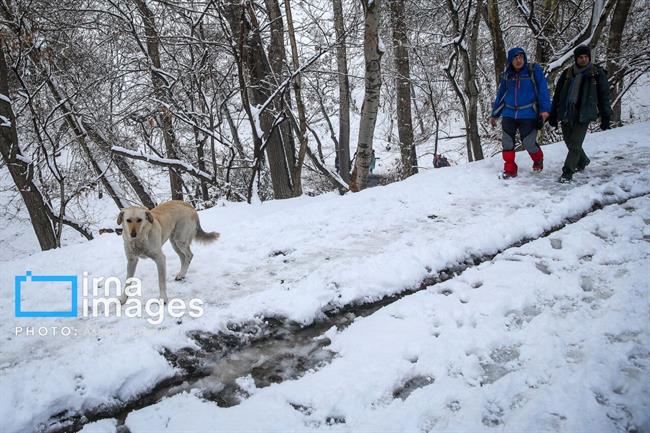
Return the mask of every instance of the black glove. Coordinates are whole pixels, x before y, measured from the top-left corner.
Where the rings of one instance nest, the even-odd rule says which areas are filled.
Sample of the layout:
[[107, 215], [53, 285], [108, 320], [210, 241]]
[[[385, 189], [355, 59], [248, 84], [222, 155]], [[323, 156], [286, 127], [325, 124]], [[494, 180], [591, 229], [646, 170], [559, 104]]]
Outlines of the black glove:
[[554, 128], [557, 128], [558, 126], [558, 121], [556, 116], [551, 114], [548, 119], [547, 121], [550, 126]]
[[539, 130], [543, 129], [544, 123], [544, 121], [543, 117], [539, 116], [538, 116], [537, 120], [536, 129]]
[[601, 130], [607, 130], [611, 129], [610, 118], [608, 117], [604, 117], [602, 118], [601, 119], [601, 124], [600, 126]]

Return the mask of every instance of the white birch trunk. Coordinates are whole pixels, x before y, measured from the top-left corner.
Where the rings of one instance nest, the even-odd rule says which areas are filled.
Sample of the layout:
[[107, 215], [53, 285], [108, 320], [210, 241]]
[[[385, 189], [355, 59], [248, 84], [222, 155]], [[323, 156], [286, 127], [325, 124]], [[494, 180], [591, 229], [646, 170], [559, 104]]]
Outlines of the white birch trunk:
[[381, 59], [383, 52], [383, 45], [380, 40], [378, 32], [380, 17], [380, 0], [362, 0], [365, 19], [364, 44], [365, 74], [365, 93], [360, 122], [355, 166], [352, 178], [351, 191], [359, 191], [366, 188], [370, 166], [374, 133], [378, 111], [381, 83]]

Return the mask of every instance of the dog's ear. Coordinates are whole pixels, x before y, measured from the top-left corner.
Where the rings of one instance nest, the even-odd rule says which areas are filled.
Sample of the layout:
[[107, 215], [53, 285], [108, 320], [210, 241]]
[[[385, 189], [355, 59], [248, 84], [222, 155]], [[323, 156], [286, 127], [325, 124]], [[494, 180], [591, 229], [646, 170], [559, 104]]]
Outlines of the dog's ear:
[[124, 211], [120, 211], [120, 212], [117, 219], [117, 224], [120, 225], [122, 224], [124, 213]]
[[150, 211], [146, 211], [145, 214], [146, 214], [146, 218], [149, 223], [153, 223], [154, 221], [153, 216]]

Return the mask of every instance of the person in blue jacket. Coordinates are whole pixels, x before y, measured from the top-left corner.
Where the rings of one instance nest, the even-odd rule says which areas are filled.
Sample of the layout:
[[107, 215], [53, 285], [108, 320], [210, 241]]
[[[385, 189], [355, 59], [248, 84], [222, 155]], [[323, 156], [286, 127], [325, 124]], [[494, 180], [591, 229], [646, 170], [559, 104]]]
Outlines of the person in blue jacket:
[[543, 153], [540, 147], [536, 142], [537, 132], [543, 125], [549, 115], [551, 104], [547, 82], [540, 64], [529, 64], [525, 51], [521, 48], [517, 47], [508, 50], [508, 66], [502, 76], [496, 97], [492, 107], [490, 122], [495, 127], [499, 116], [503, 117], [502, 124], [502, 139], [504, 167], [502, 177], [507, 178], [516, 177], [518, 168], [515, 159], [515, 135], [518, 130], [520, 137], [533, 162], [533, 171], [539, 171], [543, 170]]

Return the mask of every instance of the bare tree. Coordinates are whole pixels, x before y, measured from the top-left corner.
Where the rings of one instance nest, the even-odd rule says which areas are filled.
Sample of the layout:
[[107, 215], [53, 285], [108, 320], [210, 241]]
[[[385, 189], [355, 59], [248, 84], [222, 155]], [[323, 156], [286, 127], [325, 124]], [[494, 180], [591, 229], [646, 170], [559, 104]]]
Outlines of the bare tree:
[[556, 32], [555, 21], [557, 16], [558, 0], [544, 0], [540, 4], [540, 23], [538, 32], [535, 36], [536, 41], [535, 56], [536, 61], [541, 64], [546, 64], [550, 57], [552, 47], [549, 40]]
[[607, 48], [607, 71], [609, 76], [613, 78], [613, 82], [610, 88], [610, 101], [619, 101], [612, 106], [612, 123], [619, 124], [621, 120], [621, 104], [618, 95], [624, 90], [624, 73], [620, 70], [625, 68], [625, 63], [621, 57], [621, 44], [623, 33], [627, 20], [632, 2], [632, 0], [618, 0], [614, 9], [610, 25]]
[[418, 172], [417, 166], [418, 162], [413, 139], [413, 130], [411, 110], [411, 86], [409, 52], [409, 42], [405, 17], [405, 0], [390, 0], [390, 7], [393, 47], [393, 57], [396, 71], [395, 82], [397, 101], [397, 108], [398, 132], [400, 144], [402, 179], [406, 178]]
[[382, 42], [379, 37], [379, 28], [381, 4], [379, 0], [362, 0], [365, 27], [364, 32], [365, 87], [365, 94], [361, 112], [355, 169], [351, 181], [350, 189], [356, 192], [366, 188], [371, 160], [373, 140], [379, 104], [381, 84], [381, 58], [385, 50]]
[[[281, 108], [281, 103], [275, 100], [277, 95], [273, 91], [273, 84], [278, 82], [274, 78], [269, 59], [265, 52], [258, 21], [253, 6], [250, 2], [244, 2], [242, 6], [234, 0], [228, 4], [228, 9], [225, 13], [233, 34], [238, 42], [235, 53], [241, 64], [240, 83], [243, 87], [242, 97], [250, 119], [254, 137], [258, 135], [259, 147], [259, 154], [255, 155], [256, 165], [261, 164], [262, 150], [267, 154], [273, 189], [274, 197], [280, 199], [295, 196], [292, 174], [293, 159], [288, 162], [287, 155], [292, 153], [291, 144], [284, 140], [278, 125], [286, 120], [286, 113]], [[247, 77], [251, 83], [244, 82]]]
[[345, 182], [350, 182], [350, 150], [349, 146], [350, 126], [350, 90], [347, 61], [346, 38], [341, 0], [332, 0], [334, 16], [334, 25], [337, 41], [337, 65], [339, 89], [339, 128], [337, 150], [338, 172]]
[[299, 121], [298, 130], [298, 134], [300, 145], [297, 159], [294, 165], [292, 174], [295, 184], [295, 193], [302, 193], [301, 172], [305, 157], [307, 147], [308, 147], [306, 111], [302, 96], [302, 92], [301, 75], [298, 71], [300, 70], [300, 63], [298, 50], [293, 21], [290, 4], [290, 0], [284, 0], [289, 39], [291, 47], [293, 69], [296, 73], [293, 78], [293, 82], [294, 92]]
[[8, 80], [8, 70], [4, 53], [4, 48], [0, 45], [0, 153], [26, 206], [34, 230], [42, 250], [56, 248], [57, 242], [51, 222], [47, 212], [47, 206], [38, 188], [33, 181], [33, 166], [31, 161], [22, 154], [19, 147], [16, 125], [16, 121], [11, 104]]
[[[289, 75], [284, 71], [287, 64], [285, 49], [285, 34], [283, 18], [280, 9], [279, 0], [264, 0], [270, 27], [270, 35], [268, 47], [268, 62], [271, 68], [271, 87], [277, 88]], [[274, 99], [273, 103], [274, 111], [287, 120], [276, 125], [280, 132], [282, 140], [282, 150], [290, 172], [291, 190], [291, 196], [297, 196], [302, 194], [301, 181], [296, 176], [296, 156], [295, 141], [291, 130], [290, 95], [290, 87], [287, 87], [281, 98]], [[252, 21], [255, 22], [256, 18], [253, 14]], [[298, 76], [293, 79], [294, 85]], [[307, 136], [303, 132], [302, 137]], [[249, 13], [253, 13], [251, 8]]]
[[[453, 52], [445, 69], [446, 74], [460, 102], [464, 118], [466, 131], [466, 146], [469, 161], [482, 160], [483, 156], [478, 125], [478, 114], [479, 92], [477, 84], [477, 59], [478, 39], [482, 0], [476, 0], [476, 5], [469, 1], [465, 10], [458, 9], [459, 5], [451, 0], [445, 0], [451, 17], [452, 26], [454, 33], [454, 38], [452, 42]], [[457, 82], [454, 71], [459, 61], [462, 72], [462, 83]], [[464, 11], [464, 17], [460, 16]]]
[[[160, 103], [157, 119], [162, 129], [167, 158], [178, 159], [176, 148], [177, 142], [172, 123], [172, 116], [170, 112], [170, 107], [172, 104], [171, 97], [169, 92], [170, 86], [161, 65], [160, 48], [160, 38], [156, 26], [154, 15], [144, 0], [133, 0], [138, 8], [143, 21], [146, 38], [146, 49], [145, 53], [150, 61], [150, 72], [156, 98]], [[183, 200], [183, 191], [182, 178], [174, 170], [170, 169], [169, 172], [171, 195], [172, 199]]]
[[498, 0], [486, 0], [483, 14], [491, 35], [493, 57], [495, 78], [497, 85], [500, 81], [500, 78], [507, 65], [506, 51], [505, 46], [499, 13], [498, 4]]

